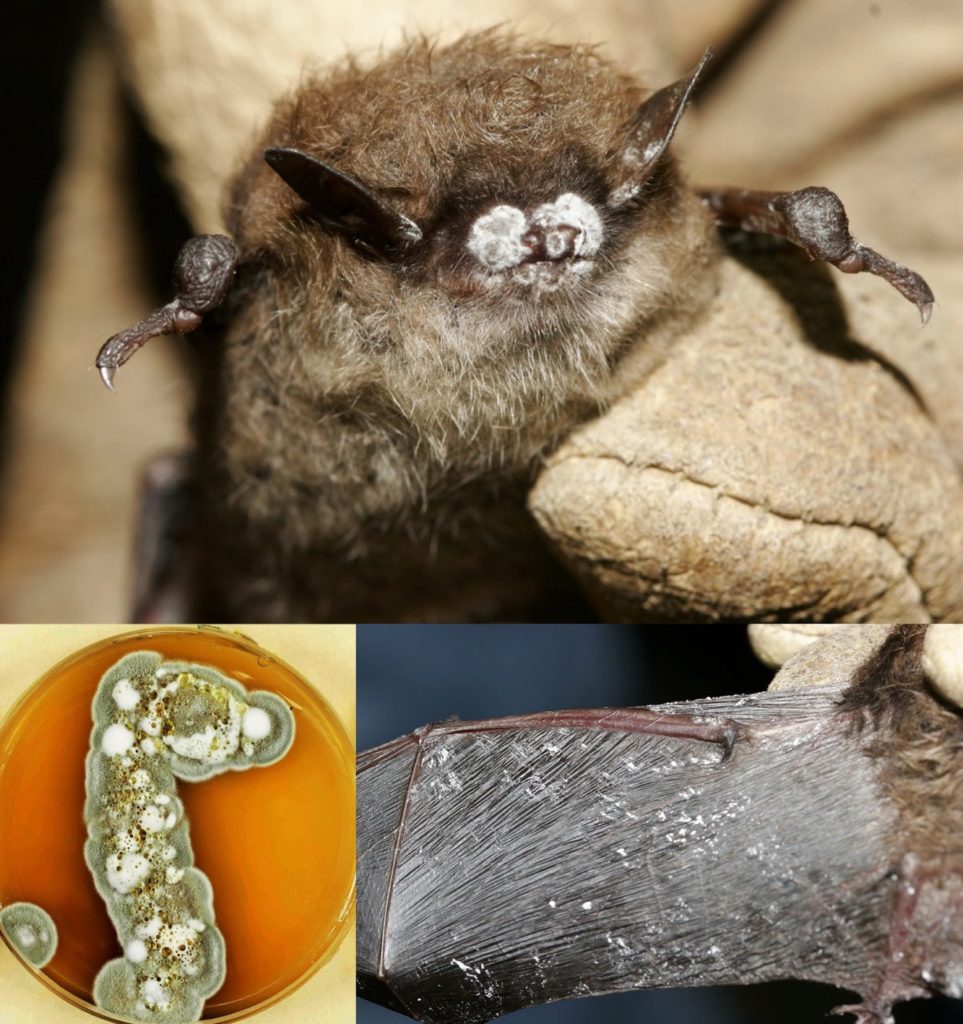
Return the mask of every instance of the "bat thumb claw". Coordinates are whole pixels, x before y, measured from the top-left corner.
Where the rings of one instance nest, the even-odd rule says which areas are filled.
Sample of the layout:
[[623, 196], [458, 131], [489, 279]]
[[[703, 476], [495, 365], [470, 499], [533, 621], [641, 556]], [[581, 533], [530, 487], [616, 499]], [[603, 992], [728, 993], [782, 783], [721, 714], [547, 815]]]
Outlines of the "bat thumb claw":
[[111, 391], [117, 391], [113, 383], [113, 379], [115, 372], [114, 368], [107, 366], [99, 366], [98, 369], [102, 380], [106, 387]]
[[921, 326], [925, 326], [929, 321], [931, 317], [934, 305], [933, 301], [925, 301], [917, 303], [921, 319]]

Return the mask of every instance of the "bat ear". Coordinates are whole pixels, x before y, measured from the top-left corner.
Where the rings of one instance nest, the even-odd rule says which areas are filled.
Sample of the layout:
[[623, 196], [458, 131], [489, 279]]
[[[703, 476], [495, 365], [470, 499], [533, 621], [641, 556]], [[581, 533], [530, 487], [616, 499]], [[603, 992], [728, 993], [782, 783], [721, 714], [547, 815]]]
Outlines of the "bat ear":
[[266, 149], [264, 156], [267, 163], [309, 206], [313, 216], [323, 224], [345, 235], [353, 242], [382, 256], [397, 256], [422, 239], [422, 231], [415, 223], [381, 200], [355, 179], [296, 149], [279, 147]]
[[669, 146], [678, 125], [713, 53], [710, 47], [705, 51], [696, 68], [687, 76], [656, 92], [641, 105], [632, 121], [630, 142], [621, 155], [622, 162], [628, 166], [630, 178], [611, 193], [609, 204], [616, 207], [634, 196], [652, 173]]

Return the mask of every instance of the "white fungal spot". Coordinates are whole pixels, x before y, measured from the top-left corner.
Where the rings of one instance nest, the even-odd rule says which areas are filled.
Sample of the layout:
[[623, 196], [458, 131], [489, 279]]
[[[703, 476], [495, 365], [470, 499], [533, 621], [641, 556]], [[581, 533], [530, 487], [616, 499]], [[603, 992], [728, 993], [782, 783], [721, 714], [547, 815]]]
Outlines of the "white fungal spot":
[[102, 738], [102, 750], [106, 756], [116, 756], [126, 754], [134, 744], [134, 735], [124, 724], [116, 723], [109, 726], [105, 731]]
[[129, 679], [123, 678], [116, 683], [113, 689], [112, 694], [113, 699], [118, 706], [123, 710], [131, 710], [140, 702], [140, 696], [137, 690], [134, 688]]
[[164, 814], [157, 806], [152, 804], [145, 808], [141, 814], [139, 819], [139, 823], [142, 828], [149, 832], [157, 832], [169, 827], [166, 823]]
[[566, 251], [571, 228], [577, 232], [571, 247], [573, 256], [588, 257], [593, 256], [601, 245], [603, 234], [602, 222], [594, 207], [575, 193], [564, 193], [553, 203], [542, 205], [535, 210], [531, 218], [531, 224], [544, 232], [546, 253], [551, 258], [558, 258]]
[[134, 939], [127, 943], [125, 950], [125, 955], [127, 959], [136, 964], [143, 963], [147, 958], [148, 952], [147, 947], [143, 940], [139, 939]]
[[20, 925], [13, 930], [19, 945], [25, 948], [29, 948], [36, 944], [37, 940], [36, 934], [30, 926], [26, 925]]
[[615, 208], [622, 205], [632, 199], [642, 190], [638, 183], [630, 181], [619, 186], [613, 190], [608, 199], [608, 206]]
[[153, 737], [160, 735], [161, 725], [159, 718], [151, 716], [145, 716], [140, 719], [138, 723], [138, 728], [149, 736]]
[[137, 934], [144, 939], [156, 939], [160, 932], [162, 925], [161, 917], [154, 915], [146, 924], [142, 925], [137, 928]]
[[587, 910], [591, 910], [593, 905], [592, 901], [586, 901], [581, 904], [582, 909]]
[[164, 741], [173, 751], [181, 756], [209, 764], [219, 764], [228, 760], [238, 750], [240, 722], [230, 723], [227, 729], [208, 724], [203, 731], [183, 736], [165, 736]]
[[483, 264], [492, 270], [505, 270], [520, 264], [527, 252], [522, 240], [528, 225], [526, 217], [519, 208], [507, 205], [499, 205], [476, 220], [472, 226], [467, 245], [470, 252]]
[[123, 895], [127, 894], [149, 875], [151, 868], [150, 861], [138, 853], [126, 853], [122, 855], [115, 855], [108, 858], [106, 864], [106, 873], [108, 884], [115, 890]]
[[243, 715], [241, 728], [244, 736], [251, 740], [258, 741], [263, 739], [270, 735], [272, 728], [271, 717], [260, 707], [249, 707]]
[[162, 987], [160, 983], [153, 978], [149, 978], [142, 984], [141, 989], [142, 997], [144, 1002], [147, 1007], [156, 1007], [158, 1010], [165, 1011], [169, 1008], [169, 999], [168, 992]]
[[[517, 207], [500, 204], [475, 220], [469, 233], [467, 248], [488, 270], [503, 271], [517, 268], [516, 276], [520, 283], [529, 284], [541, 279], [536, 268], [541, 260], [555, 261], [572, 256], [584, 260], [594, 256], [601, 246], [604, 232], [601, 219], [594, 206], [575, 193], [563, 193], [555, 201], [540, 205], [529, 215]], [[538, 259], [531, 259], [536, 248], [545, 254]], [[584, 273], [585, 267], [574, 264], [572, 268]]]

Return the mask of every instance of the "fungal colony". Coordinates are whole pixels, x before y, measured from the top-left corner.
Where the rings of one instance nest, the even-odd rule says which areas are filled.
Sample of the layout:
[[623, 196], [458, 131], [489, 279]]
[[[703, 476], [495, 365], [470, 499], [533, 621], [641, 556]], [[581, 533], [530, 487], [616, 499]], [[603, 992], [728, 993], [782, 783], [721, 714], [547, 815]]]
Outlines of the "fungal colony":
[[41, 908], [31, 903], [17, 902], [0, 909], [0, 928], [18, 953], [27, 963], [36, 968], [41, 969], [51, 960], [56, 950], [57, 942], [57, 930], [52, 918]]
[[[226, 966], [225, 939], [215, 923], [212, 888], [206, 875], [194, 865], [187, 818], [176, 790], [176, 778], [197, 783], [227, 771], [274, 764], [289, 751], [296, 731], [292, 712], [278, 696], [265, 691], [248, 692], [239, 683], [207, 665], [164, 660], [156, 652], [138, 651], [123, 657], [103, 675], [93, 702], [93, 727], [86, 767], [85, 860], [115, 928], [124, 955], [103, 965], [93, 985], [95, 1005], [123, 1020], [188, 1024], [199, 1020], [206, 1000], [223, 984]], [[5, 908], [0, 918], [5, 933], [26, 961], [40, 968], [52, 957], [57, 939], [52, 920], [40, 908], [20, 903]]]

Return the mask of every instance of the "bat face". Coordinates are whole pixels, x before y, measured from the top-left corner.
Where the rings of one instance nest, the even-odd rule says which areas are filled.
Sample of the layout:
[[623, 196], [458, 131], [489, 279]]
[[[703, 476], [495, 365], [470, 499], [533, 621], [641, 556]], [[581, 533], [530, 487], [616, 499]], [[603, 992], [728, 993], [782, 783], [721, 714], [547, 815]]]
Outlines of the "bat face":
[[[268, 253], [295, 273], [316, 302], [343, 302], [342, 324], [350, 321], [360, 349], [412, 347], [443, 351], [454, 343], [476, 356], [574, 340], [588, 349], [601, 346], [609, 357], [641, 323], [679, 298], [691, 267], [709, 246], [705, 213], [681, 191], [667, 148], [701, 71], [652, 94], [589, 50], [522, 43], [487, 32], [440, 50], [419, 42], [364, 73], [354, 66], [304, 87], [277, 115], [268, 135], [267, 165], [254, 160], [235, 189], [234, 228], [243, 250]], [[600, 359], [599, 373], [610, 370], [607, 359]]]

